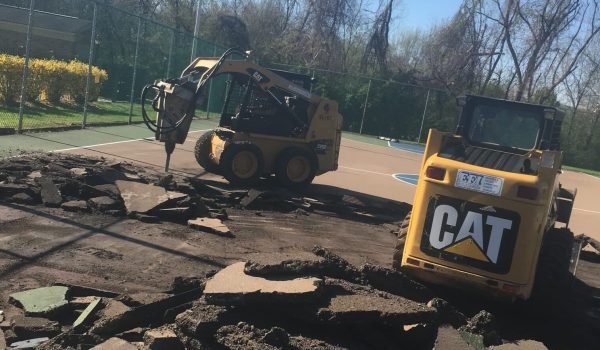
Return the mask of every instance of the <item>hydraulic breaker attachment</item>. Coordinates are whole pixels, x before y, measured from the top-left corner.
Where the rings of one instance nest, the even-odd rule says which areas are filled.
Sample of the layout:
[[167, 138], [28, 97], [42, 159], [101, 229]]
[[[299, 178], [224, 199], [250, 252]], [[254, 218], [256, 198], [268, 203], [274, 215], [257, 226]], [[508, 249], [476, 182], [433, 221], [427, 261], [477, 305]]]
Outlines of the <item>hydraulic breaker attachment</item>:
[[142, 100], [143, 102], [149, 89], [155, 90], [156, 95], [152, 102], [152, 107], [157, 112], [155, 124], [150, 120], [146, 113], [144, 106], [142, 108], [146, 124], [155, 134], [155, 139], [165, 143], [165, 149], [167, 157], [165, 167], [165, 171], [169, 170], [170, 157], [175, 148], [175, 144], [183, 144], [186, 140], [194, 113], [195, 95], [194, 90], [181, 86], [174, 81], [168, 82], [158, 81], [153, 84], [145, 87], [142, 94]]
[[[198, 59], [192, 62], [184, 71], [181, 77], [159, 81], [146, 85], [142, 91], [141, 102], [143, 120], [148, 128], [155, 133], [155, 139], [165, 143], [166, 158], [165, 171], [169, 170], [170, 157], [175, 148], [175, 144], [184, 144], [193, 118], [196, 105], [200, 103], [204, 85], [219, 69], [225, 59], [235, 53], [246, 58], [246, 54], [235, 49], [229, 49], [222, 55], [214, 66], [204, 71], [198, 71], [194, 65]], [[145, 107], [147, 93], [152, 90], [155, 95], [152, 100], [152, 107], [157, 114], [155, 121], [148, 116]]]

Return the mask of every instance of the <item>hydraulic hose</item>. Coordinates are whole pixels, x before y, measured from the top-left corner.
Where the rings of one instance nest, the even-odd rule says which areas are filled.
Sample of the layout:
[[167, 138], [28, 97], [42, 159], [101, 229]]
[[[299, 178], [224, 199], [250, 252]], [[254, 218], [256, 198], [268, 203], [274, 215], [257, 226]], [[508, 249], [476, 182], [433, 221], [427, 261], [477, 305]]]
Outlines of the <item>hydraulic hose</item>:
[[157, 112], [164, 112], [156, 105], [159, 99], [164, 95], [164, 91], [158, 86], [154, 84], [148, 84], [142, 89], [141, 100], [141, 105], [143, 121], [148, 128], [155, 133], [164, 134], [174, 131], [180, 127], [188, 116], [187, 112], [173, 125], [168, 127], [164, 127], [157, 124], [149, 117], [146, 111], [145, 105], [146, 101], [146, 96], [149, 90], [153, 89], [158, 91], [158, 93], [152, 102], [152, 108]]
[[[142, 89], [141, 98], [141, 105], [143, 121], [148, 128], [155, 133], [162, 134], [166, 134], [174, 131], [178, 129], [191, 114], [193, 117], [193, 113], [186, 113], [173, 125], [167, 127], [161, 126], [154, 122], [148, 115], [145, 106], [147, 93], [151, 89], [158, 91], [157, 95], [152, 102], [152, 107], [157, 113], [164, 112], [157, 104], [162, 96], [164, 99], [164, 93], [163, 89], [155, 84], [148, 84]], [[191, 106], [195, 106], [202, 90], [206, 83], [218, 70], [227, 57], [236, 54], [246, 57], [246, 53], [236, 48], [230, 48], [220, 57], [216, 64], [212, 67], [199, 79], [191, 102]]]

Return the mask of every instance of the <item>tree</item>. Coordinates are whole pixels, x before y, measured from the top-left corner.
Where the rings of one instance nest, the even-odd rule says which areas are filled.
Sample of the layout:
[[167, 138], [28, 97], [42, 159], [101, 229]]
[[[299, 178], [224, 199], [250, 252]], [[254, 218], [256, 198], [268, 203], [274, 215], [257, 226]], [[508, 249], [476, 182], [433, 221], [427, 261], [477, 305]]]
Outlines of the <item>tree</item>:
[[[506, 43], [512, 62], [513, 75], [509, 81], [507, 91], [514, 85], [514, 100], [531, 100], [537, 87], [541, 85], [547, 87], [548, 94], [553, 92], [574, 70], [581, 56], [600, 29], [597, 23], [598, 4], [596, 0], [534, 0], [524, 3], [520, 0], [507, 0], [502, 5], [499, 0], [494, 0], [497, 8], [498, 18], [487, 16], [503, 26], [503, 39]], [[543, 103], [550, 95], [546, 94], [541, 96], [538, 102]], [[588, 23], [590, 29], [584, 30], [584, 23]]]
[[388, 41], [390, 24], [392, 17], [392, 12], [393, 0], [389, 0], [387, 4], [377, 16], [375, 21], [361, 61], [361, 71], [365, 72], [368, 66], [377, 65], [380, 71], [385, 74], [388, 70], [387, 62], [388, 56], [389, 39]]

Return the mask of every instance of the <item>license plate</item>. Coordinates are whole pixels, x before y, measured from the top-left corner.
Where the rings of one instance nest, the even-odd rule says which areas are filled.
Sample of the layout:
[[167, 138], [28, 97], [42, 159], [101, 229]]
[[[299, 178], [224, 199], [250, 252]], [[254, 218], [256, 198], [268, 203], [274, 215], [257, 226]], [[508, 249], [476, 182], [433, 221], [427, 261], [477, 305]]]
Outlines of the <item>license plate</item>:
[[461, 188], [492, 195], [499, 196], [501, 195], [503, 184], [503, 178], [481, 174], [474, 172], [462, 170], [459, 170], [456, 177], [455, 186]]

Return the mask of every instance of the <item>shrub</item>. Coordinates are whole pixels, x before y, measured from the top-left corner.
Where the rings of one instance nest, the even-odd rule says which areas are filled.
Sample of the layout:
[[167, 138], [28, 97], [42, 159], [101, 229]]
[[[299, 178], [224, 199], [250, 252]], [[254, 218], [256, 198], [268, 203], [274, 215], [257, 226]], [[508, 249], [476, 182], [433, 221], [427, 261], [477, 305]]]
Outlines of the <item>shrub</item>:
[[[69, 62], [50, 59], [30, 59], [29, 74], [27, 81], [27, 96], [25, 97], [28, 101], [43, 100], [56, 104], [64, 97], [70, 99], [78, 104], [83, 104], [85, 97], [85, 88], [88, 70], [88, 64], [74, 60]], [[16, 56], [0, 54], [0, 99], [9, 104], [18, 100], [24, 59]], [[108, 76], [107, 72], [97, 67], [92, 67], [92, 80], [90, 86], [89, 100], [94, 102], [98, 98], [102, 82], [107, 80]]]
[[[85, 91], [88, 69], [88, 64], [73, 60], [67, 64], [68, 77], [67, 92], [71, 98], [77, 103], [83, 105], [85, 98]], [[92, 79], [90, 83], [89, 96], [89, 101], [95, 101], [98, 99], [102, 83], [107, 80], [108, 76], [107, 71], [94, 66], [92, 68]]]
[[0, 99], [7, 104], [11, 104], [17, 101], [20, 93], [22, 72], [24, 60], [23, 58], [16, 56], [0, 54]]
[[40, 100], [46, 100], [51, 103], [56, 104], [60, 102], [60, 98], [65, 94], [68, 87], [67, 68], [67, 62], [56, 60], [51, 60], [38, 60], [41, 68], [36, 72], [38, 76], [41, 92]]

